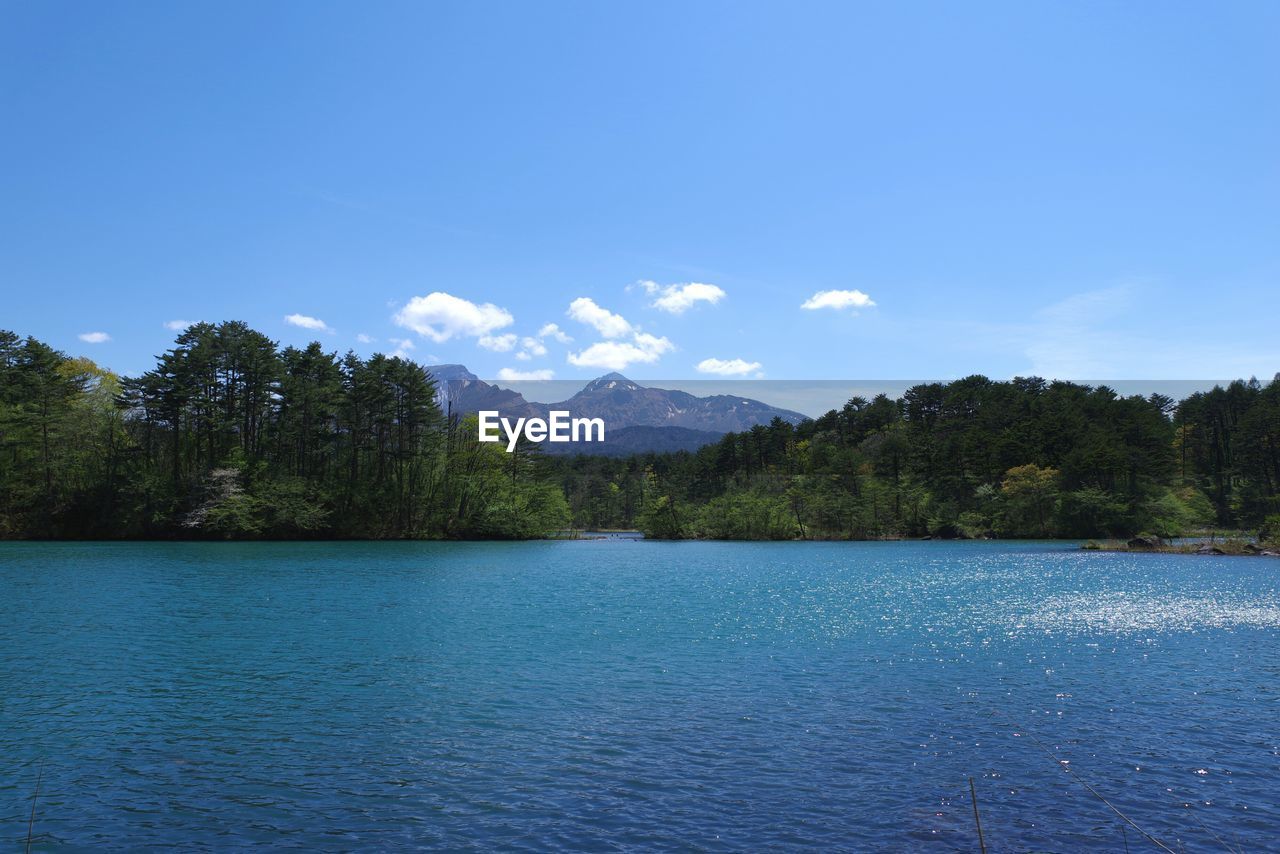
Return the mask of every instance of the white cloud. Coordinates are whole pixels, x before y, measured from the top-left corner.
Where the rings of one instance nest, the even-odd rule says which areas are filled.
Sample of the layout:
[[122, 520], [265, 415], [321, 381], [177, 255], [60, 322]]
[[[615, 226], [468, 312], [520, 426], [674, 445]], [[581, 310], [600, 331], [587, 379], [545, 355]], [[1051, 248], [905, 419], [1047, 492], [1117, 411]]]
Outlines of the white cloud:
[[576, 353], [569, 353], [567, 357], [570, 364], [581, 367], [599, 367], [620, 371], [633, 363], [651, 363], [656, 361], [665, 353], [674, 349], [674, 345], [666, 338], [642, 332], [622, 317], [599, 306], [591, 298], [579, 297], [570, 304], [567, 315], [573, 319], [592, 327], [606, 339], [618, 339], [630, 336], [630, 341], [610, 340], [595, 343]]
[[760, 371], [762, 365], [758, 362], [748, 362], [739, 358], [724, 360], [713, 358], [709, 358], [700, 362], [696, 367], [699, 372], [727, 376], [738, 376]]
[[644, 333], [635, 333], [632, 342], [608, 341], [595, 343], [579, 353], [569, 353], [568, 358], [569, 363], [579, 367], [594, 367], [615, 370], [622, 370], [634, 363], [651, 363], [656, 361], [665, 353], [675, 348], [666, 337], [658, 337]]
[[377, 339], [370, 336], [364, 333], [359, 333], [356, 337], [357, 343], [368, 344], [375, 343]]
[[529, 361], [536, 357], [545, 356], [548, 352], [546, 347], [538, 338], [527, 336], [520, 340], [522, 349], [515, 354], [515, 358], [521, 361]]
[[561, 330], [556, 323], [547, 323], [538, 332], [537, 337], [541, 339], [551, 337], [560, 343], [566, 344], [572, 342], [572, 338]]
[[335, 331], [326, 324], [323, 320], [305, 315], [295, 313], [285, 316], [285, 322], [291, 325], [315, 331], [332, 332]]
[[826, 290], [817, 292], [802, 304], [803, 309], [814, 310], [828, 308], [838, 310], [850, 308], [874, 307], [876, 303], [865, 292], [856, 289], [852, 290]]
[[508, 352], [514, 348], [518, 340], [518, 336], [513, 333], [509, 333], [496, 336], [488, 335], [484, 335], [478, 338], [477, 343], [482, 348], [497, 352]]
[[651, 305], [655, 308], [674, 314], [681, 314], [699, 302], [705, 302], [714, 305], [726, 296], [726, 291], [715, 285], [700, 283], [674, 284], [663, 287], [652, 281], [644, 281], [640, 283], [650, 295], [661, 294]]
[[393, 320], [399, 326], [410, 329], [438, 343], [442, 343], [456, 336], [471, 337], [481, 337], [514, 323], [514, 318], [508, 311], [491, 303], [477, 304], [444, 292], [434, 292], [425, 296], [414, 297], [394, 315]]
[[164, 322], [164, 327], [173, 331], [182, 331], [193, 325], [196, 322], [186, 320], [177, 319]]
[[403, 338], [395, 338], [393, 337], [388, 339], [389, 342], [396, 345], [396, 350], [387, 355], [393, 358], [408, 358], [409, 352], [415, 349], [415, 344], [411, 339]]
[[633, 339], [636, 345], [648, 352], [654, 353], [655, 357], [674, 349], [674, 345], [666, 337], [660, 337], [645, 333], [637, 332]]
[[105, 343], [111, 341], [111, 337], [108, 333], [100, 331], [80, 333], [78, 338], [86, 343], [95, 344]]
[[521, 371], [509, 368], [501, 368], [498, 374], [498, 379], [510, 382], [549, 380], [553, 378], [554, 372], [549, 369], [544, 369], [529, 371]]
[[599, 306], [591, 298], [581, 297], [571, 302], [566, 313], [572, 319], [595, 328], [599, 334], [606, 338], [621, 338], [633, 332], [631, 324], [622, 317]]

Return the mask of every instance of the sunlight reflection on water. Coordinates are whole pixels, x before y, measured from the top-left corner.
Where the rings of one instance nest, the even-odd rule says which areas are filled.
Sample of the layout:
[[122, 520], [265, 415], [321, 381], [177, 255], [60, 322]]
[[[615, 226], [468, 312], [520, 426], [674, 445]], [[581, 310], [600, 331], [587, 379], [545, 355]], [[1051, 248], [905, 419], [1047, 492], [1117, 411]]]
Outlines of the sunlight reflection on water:
[[0, 821], [7, 841], [21, 843], [36, 767], [45, 762], [38, 831], [47, 845], [141, 849], [176, 845], [418, 848], [906, 849], [927, 841], [952, 849], [973, 849], [967, 778], [975, 777], [991, 850], [1122, 848], [1116, 817], [1063, 771], [1065, 761], [1146, 828], [1190, 850], [1213, 845], [1215, 834], [1256, 850], [1280, 839], [1280, 647], [1280, 589], [1276, 563], [1260, 559], [1088, 553], [1046, 543], [679, 543], [584, 541], [516, 544], [0, 544], [0, 600], [22, 605], [0, 612], [0, 749], [10, 761], [0, 773]]

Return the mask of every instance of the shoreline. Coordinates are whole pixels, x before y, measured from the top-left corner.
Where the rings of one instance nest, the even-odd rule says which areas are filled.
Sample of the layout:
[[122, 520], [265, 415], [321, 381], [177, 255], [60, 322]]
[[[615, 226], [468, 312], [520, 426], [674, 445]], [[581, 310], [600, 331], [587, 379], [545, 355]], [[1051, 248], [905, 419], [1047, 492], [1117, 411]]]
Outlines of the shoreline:
[[1081, 545], [1081, 550], [1117, 553], [1150, 554], [1174, 554], [1204, 556], [1261, 557], [1280, 557], [1280, 546], [1238, 538], [1198, 540], [1193, 542], [1167, 542], [1159, 538], [1148, 536], [1139, 536], [1126, 541], [1117, 540], [1089, 541]]
[[6, 543], [32, 544], [37, 543], [115, 544], [136, 543], [172, 544], [284, 544], [393, 543], [397, 544], [416, 543], [503, 543], [637, 541], [672, 543], [691, 542], [718, 543], [964, 543], [1017, 544], [1042, 543], [1074, 547], [1075, 550], [1114, 553], [1194, 555], [1199, 556], [1280, 557], [1280, 546], [1233, 538], [1208, 541], [1197, 539], [1192, 542], [1145, 542], [1134, 546], [1137, 540], [1066, 538], [989, 538], [887, 537], [856, 539], [828, 538], [713, 538], [701, 537], [667, 538], [645, 536], [642, 531], [631, 529], [561, 531], [544, 537], [516, 538], [319, 538], [311, 539], [267, 538], [218, 539], [208, 538], [120, 538], [116, 539], [70, 538], [0, 538], [0, 547]]

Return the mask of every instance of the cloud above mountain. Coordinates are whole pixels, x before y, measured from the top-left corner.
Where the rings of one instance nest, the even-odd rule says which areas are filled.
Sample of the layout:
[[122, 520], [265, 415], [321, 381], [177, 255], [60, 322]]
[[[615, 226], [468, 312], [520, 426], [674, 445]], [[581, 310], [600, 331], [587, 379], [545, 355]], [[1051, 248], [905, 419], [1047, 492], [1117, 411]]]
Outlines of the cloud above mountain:
[[505, 309], [490, 303], [477, 303], [443, 292], [434, 292], [424, 296], [415, 296], [393, 316], [393, 322], [397, 325], [411, 330], [440, 344], [456, 337], [473, 337], [479, 339], [514, 323], [514, 317]]
[[596, 343], [577, 353], [569, 353], [568, 358], [569, 363], [578, 367], [602, 368], [612, 370], [623, 370], [633, 363], [654, 363], [664, 354], [674, 349], [674, 345], [666, 338], [638, 332], [632, 336], [632, 341], [605, 341]]
[[740, 358], [725, 360], [714, 358], [708, 358], [697, 364], [696, 368], [699, 372], [725, 376], [740, 376], [760, 371], [762, 367], [761, 362], [749, 362]]
[[566, 313], [571, 319], [592, 327], [603, 337], [611, 339], [624, 337], [633, 332], [633, 326], [621, 316], [601, 307], [588, 297], [579, 297], [571, 302]]
[[554, 372], [549, 369], [543, 369], [528, 371], [522, 371], [510, 368], [501, 368], [498, 373], [498, 379], [504, 381], [512, 382], [527, 381], [538, 381], [549, 380], [554, 377]]
[[601, 307], [588, 297], [581, 297], [572, 301], [566, 313], [570, 318], [593, 328], [607, 340], [594, 343], [579, 352], [570, 352], [567, 357], [569, 363], [578, 367], [602, 368], [621, 371], [633, 363], [652, 363], [675, 347], [669, 339], [643, 332], [621, 316]]

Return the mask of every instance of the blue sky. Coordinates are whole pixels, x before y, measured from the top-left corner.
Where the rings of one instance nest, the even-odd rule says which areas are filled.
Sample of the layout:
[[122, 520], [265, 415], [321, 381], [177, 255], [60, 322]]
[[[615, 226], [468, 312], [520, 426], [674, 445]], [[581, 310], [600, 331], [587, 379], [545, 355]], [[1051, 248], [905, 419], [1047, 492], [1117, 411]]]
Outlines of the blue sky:
[[761, 376], [771, 379], [1006, 377], [1031, 373], [1072, 379], [1269, 377], [1280, 368], [1280, 51], [1280, 4], [1272, 3], [304, 3], [0, 4], [0, 293], [0, 325], [130, 374], [146, 369], [172, 339], [171, 321], [241, 319], [288, 345], [318, 339], [334, 350], [399, 351], [423, 362], [462, 362], [486, 377], [538, 374], [573, 380], [618, 368], [637, 379]]

